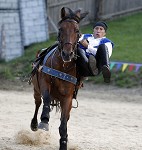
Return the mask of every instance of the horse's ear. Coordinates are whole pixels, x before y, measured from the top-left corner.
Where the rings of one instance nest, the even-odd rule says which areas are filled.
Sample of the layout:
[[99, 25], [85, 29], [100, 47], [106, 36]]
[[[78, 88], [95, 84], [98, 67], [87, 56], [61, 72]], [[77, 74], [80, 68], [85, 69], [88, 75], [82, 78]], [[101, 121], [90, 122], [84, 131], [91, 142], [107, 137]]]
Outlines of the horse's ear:
[[79, 19], [81, 15], [81, 9], [79, 9], [75, 11], [75, 13], [78, 17]]
[[80, 19], [81, 20], [86, 17], [87, 14], [88, 16], [89, 12], [87, 11], [83, 13], [81, 13], [81, 10], [83, 9], [79, 9], [75, 11], [75, 13]]
[[61, 18], [64, 18], [66, 15], [65, 7], [64, 6], [61, 10]]
[[74, 14], [73, 13], [73, 12], [70, 8], [66, 7], [63, 7], [61, 10], [61, 17], [62, 19], [68, 15]]
[[88, 16], [89, 12], [87, 11], [83, 13], [80, 15], [80, 20], [81, 20], [86, 17], [87, 14]]

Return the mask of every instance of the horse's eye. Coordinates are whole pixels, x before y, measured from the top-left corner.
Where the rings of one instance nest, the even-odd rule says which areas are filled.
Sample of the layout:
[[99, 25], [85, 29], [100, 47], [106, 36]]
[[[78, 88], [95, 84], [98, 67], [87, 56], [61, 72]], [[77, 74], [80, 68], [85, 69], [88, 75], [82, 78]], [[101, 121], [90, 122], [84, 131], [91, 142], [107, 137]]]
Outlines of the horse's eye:
[[62, 32], [64, 30], [61, 28], [59, 28], [59, 32]]

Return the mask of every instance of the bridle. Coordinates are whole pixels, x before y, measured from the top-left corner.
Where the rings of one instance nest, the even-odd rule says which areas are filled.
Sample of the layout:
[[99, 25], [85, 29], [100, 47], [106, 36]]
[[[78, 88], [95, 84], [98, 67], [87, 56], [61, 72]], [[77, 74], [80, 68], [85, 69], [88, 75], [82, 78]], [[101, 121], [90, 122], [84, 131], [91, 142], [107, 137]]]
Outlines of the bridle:
[[[63, 43], [63, 41], [61, 39], [61, 34], [62, 30], [61, 32], [59, 28], [58, 37], [57, 36], [58, 40], [59, 44], [58, 42], [58, 48], [60, 52], [62, 51], [65, 45], [71, 45], [71, 46], [74, 51], [74, 59], [77, 59], [77, 53], [78, 41], [80, 37], [80, 35], [81, 35], [79, 30], [76, 32], [77, 36], [76, 42], [74, 43], [73, 43], [69, 41], [67, 41]], [[77, 24], [79, 23], [75, 20], [68, 18], [62, 20], [58, 23], [60, 27], [61, 22], [62, 23], [63, 22], [72, 22]]]

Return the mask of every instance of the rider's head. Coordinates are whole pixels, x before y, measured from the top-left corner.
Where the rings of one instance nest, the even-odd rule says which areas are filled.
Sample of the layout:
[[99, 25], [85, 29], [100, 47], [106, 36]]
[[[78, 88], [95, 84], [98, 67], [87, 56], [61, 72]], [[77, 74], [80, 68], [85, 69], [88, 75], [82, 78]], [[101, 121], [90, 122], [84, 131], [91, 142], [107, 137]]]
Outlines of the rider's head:
[[98, 21], [100, 22], [95, 23], [93, 27], [93, 33], [95, 38], [101, 38], [105, 36], [106, 34], [107, 29], [108, 27], [106, 23], [102, 21]]

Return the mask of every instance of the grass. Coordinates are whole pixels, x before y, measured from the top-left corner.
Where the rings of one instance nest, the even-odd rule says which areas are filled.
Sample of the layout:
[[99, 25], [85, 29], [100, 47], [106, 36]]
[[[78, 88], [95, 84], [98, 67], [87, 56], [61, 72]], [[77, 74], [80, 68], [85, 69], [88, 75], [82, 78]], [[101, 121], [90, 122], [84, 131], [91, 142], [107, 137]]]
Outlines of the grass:
[[[141, 54], [142, 42], [140, 42], [140, 39], [142, 39], [142, 28], [141, 24], [142, 20], [142, 13], [138, 13], [130, 16], [124, 17], [122, 17], [116, 20], [108, 21], [107, 21], [109, 28], [107, 32], [107, 37], [113, 41], [115, 45], [112, 56], [109, 61], [121, 61], [125, 62], [142, 63], [142, 56]], [[37, 50], [50, 46], [52, 44], [56, 41], [56, 37], [52, 36], [49, 41], [33, 44], [28, 47], [25, 48], [25, 52], [23, 56], [9, 62], [0, 61], [0, 79], [6, 79], [14, 81], [18, 78], [23, 79], [30, 73], [31, 69], [31, 62], [34, 60]], [[131, 87], [141, 85], [142, 74], [142, 70], [140, 69], [138, 73], [128, 71], [127, 68], [125, 72], [120, 71], [116, 71], [115, 68], [112, 71], [112, 82], [111, 84], [122, 87]], [[91, 24], [89, 25], [81, 28], [81, 32], [84, 33], [92, 33], [92, 26]], [[103, 81], [102, 76], [99, 76], [95, 78], [89, 78], [89, 81], [101, 84], [103, 84]]]
[[141, 24], [142, 18], [142, 13], [140, 13], [132, 16], [124, 17], [120, 19], [109, 23], [110, 27], [114, 29], [112, 30], [110, 30], [108, 34], [109, 37], [114, 41], [115, 45], [115, 46], [112, 58], [114, 60], [118, 60], [122, 61], [122, 60], [127, 62], [127, 61], [131, 62], [140, 63], [142, 62], [142, 58], [141, 51], [142, 44], [140, 41], [140, 40], [142, 36], [142, 28]]
[[8, 62], [3, 62], [5, 61], [0, 62], [0, 78], [2, 79], [6, 79], [13, 80], [13, 81], [18, 78], [25, 78], [30, 73], [31, 69], [31, 65], [35, 58], [37, 51], [41, 49], [49, 46], [55, 42], [56, 38], [54, 36], [48, 41], [40, 43], [36, 43], [29, 46], [30, 47], [25, 48], [25, 52], [23, 56]]

